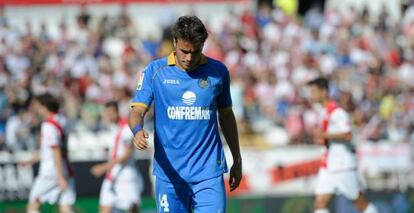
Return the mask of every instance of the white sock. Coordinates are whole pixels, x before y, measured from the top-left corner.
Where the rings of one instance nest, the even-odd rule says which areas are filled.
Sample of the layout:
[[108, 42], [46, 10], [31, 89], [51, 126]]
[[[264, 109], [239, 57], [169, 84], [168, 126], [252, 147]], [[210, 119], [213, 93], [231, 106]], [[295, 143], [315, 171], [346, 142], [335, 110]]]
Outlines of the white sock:
[[313, 212], [316, 213], [329, 213], [329, 210], [327, 209], [317, 209]]
[[31, 211], [27, 211], [27, 213], [40, 213], [40, 211], [38, 210], [29, 210]]
[[371, 203], [369, 203], [369, 204], [365, 210], [364, 209], [363, 213], [378, 213], [378, 209]]

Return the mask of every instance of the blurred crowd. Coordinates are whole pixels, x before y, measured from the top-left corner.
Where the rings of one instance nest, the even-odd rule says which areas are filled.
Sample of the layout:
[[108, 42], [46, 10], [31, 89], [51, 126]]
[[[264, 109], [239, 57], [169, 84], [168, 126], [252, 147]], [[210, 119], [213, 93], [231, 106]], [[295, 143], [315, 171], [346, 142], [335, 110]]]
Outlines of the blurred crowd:
[[[388, 141], [397, 143], [414, 142], [414, 5], [401, 8], [401, 18], [391, 17], [384, 8], [378, 16], [374, 16], [366, 9], [349, 8], [341, 12], [333, 9], [322, 11], [320, 6], [313, 7], [303, 16], [289, 16], [277, 7], [262, 5], [255, 11], [229, 12], [220, 31], [209, 31], [209, 38], [204, 47], [204, 54], [225, 63], [230, 71], [232, 80], [231, 87], [233, 106], [239, 125], [240, 135], [271, 135], [274, 144], [291, 144], [312, 143], [312, 129], [317, 125], [316, 112], [308, 101], [309, 91], [306, 85], [307, 81], [322, 75], [331, 79], [330, 96], [351, 113], [358, 141]], [[40, 121], [30, 103], [31, 96], [49, 91], [62, 99], [62, 111], [68, 118], [70, 131], [95, 133], [105, 128], [105, 121], [101, 114], [104, 103], [111, 100], [119, 102], [122, 116], [128, 116], [129, 104], [137, 84], [139, 73], [153, 59], [167, 55], [172, 49], [171, 38], [166, 27], [159, 39], [149, 36], [145, 38], [140, 36], [140, 29], [128, 13], [128, 8], [125, 4], [118, 15], [98, 17], [89, 12], [87, 6], [82, 6], [76, 19], [76, 26], [70, 26], [64, 21], [60, 22], [58, 35], [51, 35], [47, 24], [41, 24], [39, 32], [34, 32], [30, 21], [21, 29], [8, 23], [11, 18], [4, 15], [3, 9], [0, 14], [0, 149], [15, 150], [32, 150], [36, 148]]]

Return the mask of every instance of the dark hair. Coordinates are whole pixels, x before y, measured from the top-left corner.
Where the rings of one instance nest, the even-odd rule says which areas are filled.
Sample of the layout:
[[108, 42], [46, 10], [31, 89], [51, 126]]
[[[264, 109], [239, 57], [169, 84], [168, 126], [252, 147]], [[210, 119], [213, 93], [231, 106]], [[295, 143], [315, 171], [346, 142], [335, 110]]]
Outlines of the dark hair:
[[329, 90], [329, 81], [327, 79], [320, 77], [321, 78], [317, 78], [309, 82], [308, 83], [309, 86], [315, 86], [320, 89], [323, 89], [327, 91]]
[[172, 27], [172, 35], [175, 40], [180, 39], [190, 42], [193, 44], [199, 45], [204, 43], [208, 36], [208, 34], [207, 30], [202, 22], [198, 17], [194, 16], [185, 15], [178, 18], [174, 25]]
[[58, 98], [48, 93], [43, 93], [43, 94], [35, 96], [34, 99], [38, 101], [41, 105], [46, 107], [50, 112], [57, 113], [59, 112], [60, 104]]
[[110, 101], [105, 104], [105, 108], [109, 108], [113, 107], [116, 111], [118, 114], [119, 110], [118, 103], [115, 101]]

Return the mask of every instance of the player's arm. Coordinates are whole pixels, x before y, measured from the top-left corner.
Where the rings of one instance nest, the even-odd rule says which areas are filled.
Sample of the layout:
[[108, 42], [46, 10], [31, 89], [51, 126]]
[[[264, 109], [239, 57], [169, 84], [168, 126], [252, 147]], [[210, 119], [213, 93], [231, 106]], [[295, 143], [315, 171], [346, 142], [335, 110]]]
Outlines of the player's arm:
[[143, 130], [144, 122], [144, 118], [147, 111], [153, 100], [153, 90], [152, 86], [153, 76], [152, 71], [153, 67], [152, 63], [145, 68], [145, 69], [141, 74], [134, 97], [132, 98], [132, 102], [129, 114], [129, 126], [133, 133], [133, 142], [135, 147], [139, 150], [144, 150], [148, 147], [148, 143], [149, 133]]
[[229, 182], [231, 191], [235, 190], [239, 185], [242, 178], [242, 160], [240, 150], [236, 120], [232, 108], [227, 108], [225, 109], [221, 109], [218, 114], [219, 116], [219, 122], [224, 136], [230, 149], [233, 159], [233, 165], [230, 172], [230, 178]]
[[96, 165], [91, 168], [90, 171], [95, 177], [99, 177], [101, 176], [112, 169], [113, 166], [117, 164], [124, 164], [128, 161], [129, 157], [133, 154], [133, 150], [132, 146], [126, 146], [125, 149], [125, 154], [121, 156], [107, 162]]
[[136, 105], [131, 107], [129, 115], [129, 126], [132, 131], [134, 135], [133, 142], [135, 147], [139, 150], [144, 150], [148, 148], [148, 140], [149, 136], [148, 132], [143, 129], [144, 123], [144, 118], [148, 108], [140, 105]]
[[349, 142], [350, 142], [352, 138], [352, 134], [351, 132], [348, 132], [344, 133], [339, 133], [329, 134], [325, 133], [324, 136], [325, 139], [338, 141]]
[[52, 146], [52, 151], [54, 163], [58, 180], [59, 185], [62, 190], [65, 190], [67, 187], [67, 183], [64, 177], [63, 168], [62, 158], [62, 154], [61, 150], [59, 146]]
[[34, 165], [35, 164], [40, 161], [40, 156], [39, 152], [35, 152], [31, 158], [27, 160], [20, 162], [20, 165], [25, 167]]
[[130, 144], [129, 146], [125, 146], [124, 149], [125, 149], [125, 153], [121, 156], [114, 159], [109, 162], [111, 166], [115, 165], [116, 164], [126, 164], [131, 156], [132, 156], [134, 150], [132, 146]]
[[335, 127], [335, 132], [326, 132], [322, 134], [323, 138], [328, 140], [339, 141], [347, 143], [351, 141], [352, 137], [352, 132], [349, 115], [346, 111], [342, 109], [337, 109], [331, 116], [331, 121]]

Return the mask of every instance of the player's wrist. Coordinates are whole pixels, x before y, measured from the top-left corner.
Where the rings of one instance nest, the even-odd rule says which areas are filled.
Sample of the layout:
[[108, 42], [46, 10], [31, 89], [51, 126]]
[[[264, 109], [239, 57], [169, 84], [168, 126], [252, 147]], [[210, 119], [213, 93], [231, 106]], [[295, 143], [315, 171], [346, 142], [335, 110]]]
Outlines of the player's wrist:
[[132, 132], [134, 136], [140, 131], [144, 129], [143, 128], [141, 124], [137, 124], [132, 131]]
[[234, 164], [237, 165], [241, 165], [242, 163], [242, 159], [240, 155], [238, 156], [237, 156], [233, 158], [234, 160]]

